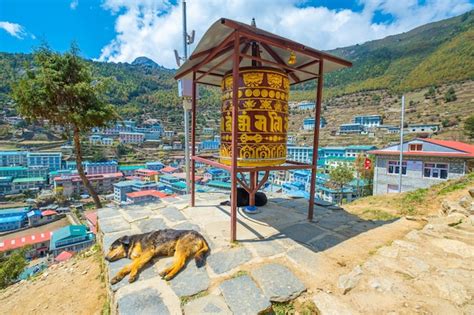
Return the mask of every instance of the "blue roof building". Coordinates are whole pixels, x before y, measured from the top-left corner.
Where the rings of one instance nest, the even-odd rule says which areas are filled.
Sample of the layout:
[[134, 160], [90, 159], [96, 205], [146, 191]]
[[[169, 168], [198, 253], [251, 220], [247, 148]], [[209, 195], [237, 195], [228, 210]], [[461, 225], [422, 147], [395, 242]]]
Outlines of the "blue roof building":
[[[303, 122], [303, 129], [306, 130], [313, 130], [315, 126], [315, 118], [305, 118]], [[320, 128], [324, 128], [327, 124], [326, 119], [323, 117], [321, 117], [320, 122]]]
[[10, 166], [27, 166], [27, 151], [0, 151], [0, 165], [1, 167]]
[[339, 133], [343, 134], [354, 133], [360, 134], [366, 131], [366, 129], [364, 125], [357, 123], [350, 123], [348, 124], [341, 124], [339, 128]]
[[93, 233], [89, 231], [87, 227], [83, 225], [70, 225], [59, 229], [53, 232], [50, 243], [50, 251], [55, 257], [63, 251], [68, 251], [77, 252], [89, 247], [95, 242], [95, 237]]
[[57, 170], [61, 169], [62, 153], [60, 152], [29, 152], [27, 157], [28, 161], [28, 166], [45, 166], [51, 171]]
[[373, 127], [381, 125], [383, 122], [382, 116], [380, 115], [357, 115], [359, 116], [354, 116], [353, 121], [355, 124], [359, 124], [364, 126], [367, 127]]
[[28, 224], [27, 214], [29, 211], [29, 207], [19, 207], [21, 208], [16, 208], [0, 209], [0, 232], [9, 231], [19, 229]]
[[315, 108], [315, 103], [313, 102], [300, 102], [302, 103], [298, 104], [298, 109], [301, 110], [314, 110]]
[[156, 162], [148, 162], [145, 164], [146, 168], [150, 170], [154, 170], [158, 171], [165, 167], [165, 165], [159, 161], [154, 161]]

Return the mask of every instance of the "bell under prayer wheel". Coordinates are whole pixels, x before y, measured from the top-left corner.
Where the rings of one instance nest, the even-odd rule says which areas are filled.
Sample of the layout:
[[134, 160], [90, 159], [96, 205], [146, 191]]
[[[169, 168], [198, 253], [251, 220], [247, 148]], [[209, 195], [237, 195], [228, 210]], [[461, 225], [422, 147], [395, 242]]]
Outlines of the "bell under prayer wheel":
[[[238, 132], [237, 163], [239, 167], [272, 166], [283, 164], [286, 160], [287, 148], [288, 113], [289, 79], [286, 73], [278, 69], [262, 67], [247, 67], [239, 69], [238, 90]], [[231, 144], [232, 138], [232, 111], [233, 77], [231, 72], [223, 78], [221, 85], [222, 93], [220, 162], [227, 165], [231, 165], [232, 148]]]

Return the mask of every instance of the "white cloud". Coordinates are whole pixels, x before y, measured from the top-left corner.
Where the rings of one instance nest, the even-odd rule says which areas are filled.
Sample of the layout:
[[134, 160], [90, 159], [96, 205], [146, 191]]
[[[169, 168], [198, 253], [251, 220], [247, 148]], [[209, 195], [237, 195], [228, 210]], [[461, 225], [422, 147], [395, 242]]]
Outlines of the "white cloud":
[[0, 21], [0, 29], [4, 30], [12, 36], [13, 36], [19, 39], [23, 39], [27, 34], [23, 26], [22, 26], [18, 24], [5, 21]]
[[[351, 45], [407, 31], [420, 25], [461, 14], [473, 8], [469, 0], [426, 0], [422, 5], [416, 0], [358, 0], [363, 7], [361, 13], [346, 9], [342, 10], [331, 10], [325, 7], [301, 7], [302, 0], [226, 0], [187, 0], [188, 17], [188, 30], [196, 29], [196, 44], [211, 24], [221, 17], [225, 17], [248, 23], [255, 17], [258, 27], [287, 37], [318, 49], [329, 49]], [[181, 0], [175, 7], [168, 1], [144, 0], [105, 0], [103, 6], [118, 16], [115, 25], [116, 37], [102, 49], [99, 61], [130, 62], [140, 56], [146, 56], [167, 67], [176, 67], [173, 49], [182, 50], [182, 39]], [[376, 11], [393, 16], [391, 23], [374, 23], [373, 18]]]
[[79, 1], [77, 0], [72, 0], [70, 3], [70, 8], [71, 10], [75, 10], [77, 7], [79, 3]]

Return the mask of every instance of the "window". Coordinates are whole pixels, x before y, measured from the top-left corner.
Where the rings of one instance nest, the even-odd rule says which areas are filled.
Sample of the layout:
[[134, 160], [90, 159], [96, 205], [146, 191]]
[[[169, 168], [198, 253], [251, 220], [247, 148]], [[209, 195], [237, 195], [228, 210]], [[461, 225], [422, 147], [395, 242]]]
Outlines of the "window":
[[[388, 165], [387, 172], [389, 174], [399, 174], [400, 172], [400, 168], [399, 161], [388, 161]], [[406, 175], [407, 169], [407, 165], [406, 161], [403, 161], [402, 164], [402, 175]]]
[[448, 175], [448, 164], [438, 163], [425, 163], [424, 165], [424, 169], [423, 173], [424, 177], [429, 178], [434, 178], [447, 179]]
[[409, 147], [409, 151], [422, 151], [422, 144], [410, 144]]

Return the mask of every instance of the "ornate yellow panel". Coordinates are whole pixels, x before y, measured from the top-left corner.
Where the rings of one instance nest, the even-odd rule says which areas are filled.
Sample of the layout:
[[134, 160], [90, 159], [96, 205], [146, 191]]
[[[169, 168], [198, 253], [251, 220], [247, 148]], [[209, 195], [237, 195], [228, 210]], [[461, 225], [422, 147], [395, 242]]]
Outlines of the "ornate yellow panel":
[[[288, 105], [289, 81], [287, 74], [277, 69], [262, 67], [257, 68], [241, 68], [238, 83], [238, 112], [237, 127], [238, 131], [237, 164], [242, 167], [265, 166], [271, 166], [283, 164], [286, 160], [286, 145], [288, 122]], [[229, 165], [231, 164], [232, 148], [231, 144], [232, 138], [231, 134], [232, 126], [232, 112], [228, 110], [232, 108], [232, 73], [224, 77], [222, 85], [224, 98], [222, 109], [220, 162]]]

